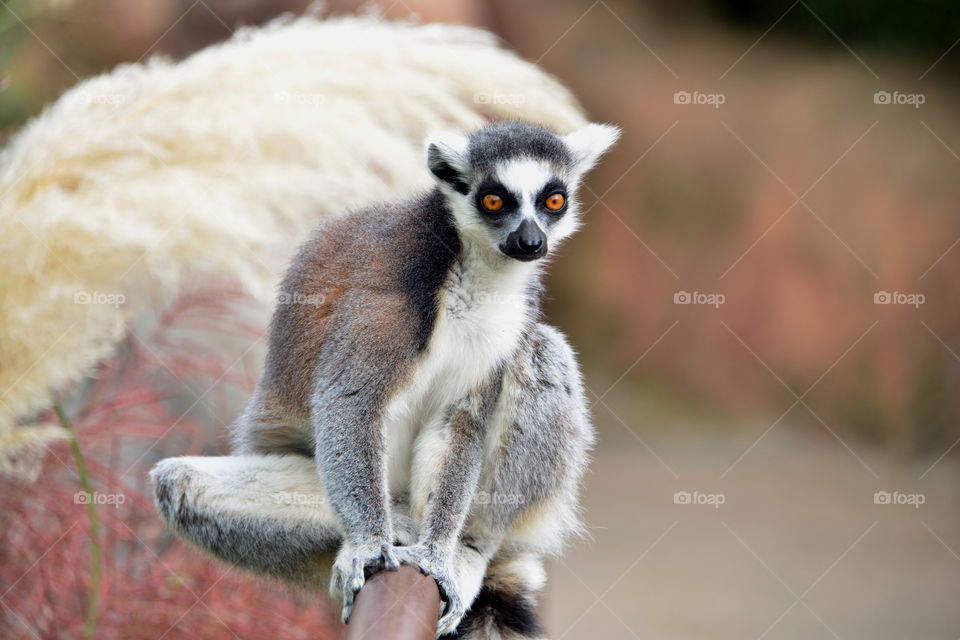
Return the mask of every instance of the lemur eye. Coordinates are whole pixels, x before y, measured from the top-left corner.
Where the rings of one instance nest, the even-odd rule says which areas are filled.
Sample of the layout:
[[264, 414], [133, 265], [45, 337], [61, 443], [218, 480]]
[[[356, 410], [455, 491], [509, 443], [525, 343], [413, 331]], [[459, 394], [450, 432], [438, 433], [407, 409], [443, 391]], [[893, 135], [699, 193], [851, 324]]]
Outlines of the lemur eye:
[[486, 210], [495, 212], [503, 208], [503, 200], [501, 197], [494, 194], [488, 194], [483, 197], [482, 202], [483, 205]]
[[555, 211], [562, 209], [565, 203], [565, 198], [563, 194], [559, 193], [555, 193], [545, 198], [544, 204], [548, 210]]

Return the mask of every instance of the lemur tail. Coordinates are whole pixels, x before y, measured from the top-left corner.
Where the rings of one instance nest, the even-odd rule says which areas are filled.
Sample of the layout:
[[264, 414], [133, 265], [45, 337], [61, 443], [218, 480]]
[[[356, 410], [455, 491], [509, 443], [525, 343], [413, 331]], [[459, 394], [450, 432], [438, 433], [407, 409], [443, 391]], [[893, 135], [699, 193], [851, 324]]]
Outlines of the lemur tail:
[[535, 597], [545, 582], [545, 574], [539, 559], [533, 556], [499, 557], [494, 559], [489, 566], [480, 591], [455, 633], [448, 636], [443, 636], [443, 640], [545, 640], [546, 636], [537, 613]]

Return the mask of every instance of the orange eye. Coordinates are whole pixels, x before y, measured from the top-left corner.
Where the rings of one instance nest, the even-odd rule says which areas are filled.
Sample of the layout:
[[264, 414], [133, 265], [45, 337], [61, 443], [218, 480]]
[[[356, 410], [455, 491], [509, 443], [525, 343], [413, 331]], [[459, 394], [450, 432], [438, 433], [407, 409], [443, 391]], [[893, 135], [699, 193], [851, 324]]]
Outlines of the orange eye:
[[552, 211], [557, 211], [563, 208], [565, 201], [564, 195], [560, 193], [556, 193], [547, 197], [544, 202], [546, 208]]
[[503, 202], [502, 198], [494, 194], [488, 194], [483, 197], [482, 202], [483, 205], [486, 210], [495, 212], [503, 208]]

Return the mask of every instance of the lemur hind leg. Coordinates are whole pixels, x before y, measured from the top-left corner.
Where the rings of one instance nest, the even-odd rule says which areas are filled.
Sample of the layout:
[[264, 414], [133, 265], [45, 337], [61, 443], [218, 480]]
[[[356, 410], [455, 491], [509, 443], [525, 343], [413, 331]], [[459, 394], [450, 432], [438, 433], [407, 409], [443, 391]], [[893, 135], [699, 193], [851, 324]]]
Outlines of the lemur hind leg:
[[[230, 564], [301, 586], [319, 590], [327, 589], [334, 556], [342, 544], [342, 531], [321, 484], [313, 459], [288, 453], [284, 455], [247, 455], [216, 457], [183, 457], [166, 459], [157, 464], [151, 472], [159, 512], [175, 532], [190, 543]], [[416, 534], [405, 502], [399, 499], [393, 506], [394, 528], [398, 544], [412, 544]]]
[[151, 470], [158, 510], [173, 530], [188, 542], [232, 565], [309, 588], [323, 589], [327, 586], [332, 558], [341, 544], [342, 534], [317, 477], [312, 459], [295, 455], [245, 455], [220, 457], [182, 457], [163, 460]]
[[244, 411], [231, 426], [233, 445], [232, 450], [233, 454], [271, 454], [294, 453], [307, 457], [312, 457], [314, 448], [312, 432], [306, 415], [292, 403], [281, 401], [276, 394], [260, 386], [251, 398]]

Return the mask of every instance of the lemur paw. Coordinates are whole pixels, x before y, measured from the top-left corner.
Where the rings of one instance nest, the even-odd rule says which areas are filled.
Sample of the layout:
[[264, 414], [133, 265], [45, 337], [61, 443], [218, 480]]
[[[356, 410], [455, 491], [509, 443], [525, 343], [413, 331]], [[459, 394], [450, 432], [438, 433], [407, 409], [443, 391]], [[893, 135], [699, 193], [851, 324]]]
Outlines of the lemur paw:
[[394, 571], [399, 568], [400, 563], [391, 544], [385, 543], [372, 543], [356, 544], [344, 543], [340, 550], [334, 563], [330, 589], [333, 595], [341, 597], [343, 602], [342, 616], [344, 623], [348, 622], [351, 615], [355, 596], [364, 585], [367, 577], [383, 569]]
[[401, 563], [414, 565], [424, 574], [433, 577], [437, 584], [444, 607], [437, 628], [437, 636], [454, 632], [466, 612], [466, 608], [461, 597], [459, 588], [454, 579], [453, 565], [448, 555], [443, 555], [425, 545], [418, 545], [407, 547], [399, 547], [395, 549], [398, 558]]

